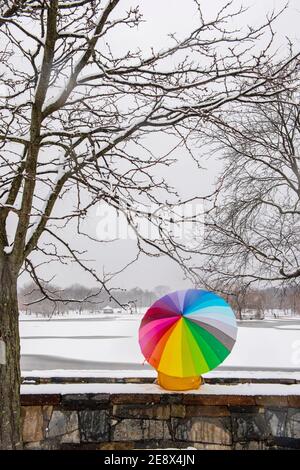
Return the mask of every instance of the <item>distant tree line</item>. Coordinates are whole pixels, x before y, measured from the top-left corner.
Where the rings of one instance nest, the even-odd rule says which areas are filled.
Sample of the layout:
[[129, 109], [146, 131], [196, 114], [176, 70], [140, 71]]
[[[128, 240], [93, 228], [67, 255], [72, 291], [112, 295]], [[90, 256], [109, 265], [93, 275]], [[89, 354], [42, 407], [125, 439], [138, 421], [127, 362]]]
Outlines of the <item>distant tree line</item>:
[[[105, 289], [91, 288], [78, 284], [72, 285], [63, 289], [53, 285], [51, 286], [47, 285], [47, 290], [55, 294], [56, 298], [61, 299], [54, 302], [45, 297], [44, 299], [39, 290], [32, 283], [26, 285], [20, 289], [19, 296], [19, 305], [20, 311], [31, 313], [36, 313], [48, 316], [52, 314], [65, 313], [69, 311], [76, 311], [80, 313], [85, 311], [92, 312], [98, 312], [107, 306], [114, 308], [126, 308], [132, 312], [136, 311], [139, 307], [146, 307], [151, 305], [158, 298], [171, 290], [168, 286], [158, 286], [151, 290], [144, 290], [138, 287], [126, 290], [114, 289], [114, 296], [110, 297], [109, 293]], [[69, 300], [65, 301], [66, 297]]]
[[258, 319], [263, 319], [267, 313], [271, 311], [274, 317], [285, 314], [300, 315], [300, 290], [299, 286], [282, 286], [278, 287], [270, 287], [262, 289], [256, 288], [241, 288], [229, 295], [222, 295], [230, 303], [236, 314], [237, 318], [242, 319], [248, 315], [246, 314], [252, 312], [253, 316]]
[[[135, 312], [138, 308], [148, 307], [156, 300], [163, 295], [173, 290], [167, 286], [157, 286], [152, 290], [142, 289], [138, 287], [126, 290], [116, 289], [114, 293], [114, 298], [110, 298], [105, 290], [100, 291], [96, 288], [90, 288], [77, 284], [71, 286], [63, 289], [56, 286], [46, 287], [62, 299], [54, 303], [47, 298], [41, 298], [40, 292], [35, 288], [33, 284], [28, 284], [20, 289], [19, 297], [20, 301], [20, 311], [27, 313], [36, 313], [47, 316], [54, 314], [63, 314], [67, 312], [100, 312], [104, 307], [109, 306], [113, 308], [124, 308], [131, 312]], [[231, 294], [227, 295], [221, 294], [230, 304], [234, 310], [238, 318], [242, 318], [247, 315], [247, 312], [252, 312], [253, 316], [258, 319], [263, 319], [267, 311], [272, 311], [274, 316], [279, 315], [279, 309], [283, 313], [289, 313], [293, 315], [300, 315], [300, 291], [299, 287], [290, 287], [285, 287], [258, 289], [244, 289], [241, 287]], [[69, 301], [64, 301], [65, 297]], [[114, 299], [118, 299], [119, 303]]]

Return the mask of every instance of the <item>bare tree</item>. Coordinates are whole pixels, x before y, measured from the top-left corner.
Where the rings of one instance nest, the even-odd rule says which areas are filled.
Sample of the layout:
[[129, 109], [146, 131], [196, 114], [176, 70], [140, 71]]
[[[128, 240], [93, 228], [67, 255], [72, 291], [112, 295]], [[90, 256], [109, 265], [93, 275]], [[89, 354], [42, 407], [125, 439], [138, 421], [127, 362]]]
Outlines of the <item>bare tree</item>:
[[222, 155], [224, 170], [219, 178], [217, 195], [212, 201], [212, 205], [206, 219], [207, 225], [205, 247], [203, 251], [206, 261], [203, 271], [207, 281], [212, 285], [218, 284], [225, 290], [234, 290], [237, 283], [242, 281], [246, 287], [256, 283], [294, 286], [299, 284], [300, 274], [300, 125], [299, 71], [294, 76], [291, 90], [278, 96], [268, 103], [248, 103], [242, 110], [232, 106], [226, 125], [216, 117], [210, 137], [212, 143], [217, 144], [216, 151]]
[[[277, 15], [271, 15], [261, 27], [231, 30], [230, 19], [244, 12], [240, 9], [234, 12], [232, 2], [227, 3], [212, 19], [205, 19], [198, 0], [194, 2], [199, 26], [182, 40], [172, 35], [173, 45], [147, 54], [138, 47], [120, 55], [110, 45], [120, 29], [138, 27], [142, 18], [137, 6], [124, 12], [122, 0], [8, 0], [0, 3], [1, 72], [0, 76], [1, 114], [0, 140], [1, 144], [0, 221], [0, 333], [6, 344], [7, 364], [0, 367], [0, 448], [17, 448], [21, 446], [19, 389], [20, 385], [17, 278], [25, 268], [42, 291], [42, 296], [55, 300], [55, 293], [46, 293], [33, 254], [37, 252], [48, 260], [57, 258], [62, 264], [72, 260], [86, 270], [102, 289], [108, 289], [107, 281], [85, 262], [64, 236], [64, 229], [75, 219], [78, 232], [82, 232], [81, 222], [88, 210], [100, 201], [104, 201], [125, 214], [127, 221], [137, 233], [138, 251], [152, 256], [167, 255], [180, 264], [187, 273], [195, 274], [189, 265], [190, 255], [182, 244], [177, 242], [156, 214], [148, 210], [148, 205], [176, 201], [176, 194], [159, 175], [160, 166], [172, 164], [170, 156], [154, 156], [147, 147], [145, 136], [163, 129], [177, 138], [176, 145], [185, 143], [189, 133], [198, 125], [209, 120], [212, 112], [232, 102], [254, 99], [268, 100], [287, 85], [290, 71], [286, 66], [296, 60], [291, 56], [271, 67], [272, 24]], [[136, 219], [146, 218], [157, 227], [159, 235], [154, 240], [140, 234]], [[266, 46], [256, 47], [258, 41]]]

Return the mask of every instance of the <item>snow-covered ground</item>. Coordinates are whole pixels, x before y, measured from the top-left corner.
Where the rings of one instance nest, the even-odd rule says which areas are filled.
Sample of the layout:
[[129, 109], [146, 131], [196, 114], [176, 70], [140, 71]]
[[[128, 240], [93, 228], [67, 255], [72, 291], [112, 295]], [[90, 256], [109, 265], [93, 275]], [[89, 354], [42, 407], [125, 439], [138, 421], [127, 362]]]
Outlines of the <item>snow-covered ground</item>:
[[[50, 320], [37, 319], [27, 316], [22, 316], [20, 321], [21, 341], [21, 365], [24, 376], [76, 376], [155, 377], [156, 373], [149, 365], [145, 363], [138, 344], [138, 330], [142, 315], [114, 314], [105, 315], [99, 314], [72, 317], [54, 318]], [[232, 377], [295, 378], [300, 379], [300, 323], [298, 319], [291, 319], [240, 322], [237, 341], [233, 351], [220, 367], [205, 376]]]
[[[120, 308], [113, 308], [111, 313], [105, 313], [101, 310], [92, 312], [88, 310], [73, 310], [61, 313], [56, 312], [47, 316], [42, 313], [26, 313], [23, 311], [20, 312], [20, 320], [23, 321], [42, 320], [40, 321], [49, 320], [58, 320], [65, 319], [69, 320], [86, 319], [102, 319], [107, 316], [111, 318], [114, 316], [123, 316], [127, 314], [130, 315], [133, 313]], [[140, 307], [135, 310], [134, 314], [140, 316], [146, 312], [147, 308], [145, 307]]]
[[[53, 384], [31, 385], [21, 385], [21, 394], [60, 394], [64, 395], [68, 394], [101, 393], [106, 393], [119, 394], [123, 393], [130, 394], [146, 393], [155, 394], [167, 394], [175, 392], [165, 390], [155, 384], [109, 384], [102, 383], [98, 384]], [[242, 395], [246, 396], [257, 395], [273, 395], [277, 396], [300, 395], [300, 384], [289, 385], [279, 384], [259, 384], [245, 383], [247, 384], [229, 385], [216, 385], [204, 384], [197, 390], [193, 390], [182, 392], [186, 394], [213, 395]]]

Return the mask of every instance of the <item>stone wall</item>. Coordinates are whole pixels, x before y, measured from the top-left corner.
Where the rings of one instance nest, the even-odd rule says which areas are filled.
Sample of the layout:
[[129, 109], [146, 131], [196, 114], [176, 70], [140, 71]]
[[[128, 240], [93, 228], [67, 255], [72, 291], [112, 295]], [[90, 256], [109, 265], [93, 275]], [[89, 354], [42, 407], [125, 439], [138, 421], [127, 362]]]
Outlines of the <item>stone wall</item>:
[[300, 448], [300, 396], [256, 396], [185, 394], [121, 394], [40, 395], [22, 395], [23, 434], [26, 449], [117, 449], [166, 448], [227, 449], [267, 449], [280, 448], [289, 449]]

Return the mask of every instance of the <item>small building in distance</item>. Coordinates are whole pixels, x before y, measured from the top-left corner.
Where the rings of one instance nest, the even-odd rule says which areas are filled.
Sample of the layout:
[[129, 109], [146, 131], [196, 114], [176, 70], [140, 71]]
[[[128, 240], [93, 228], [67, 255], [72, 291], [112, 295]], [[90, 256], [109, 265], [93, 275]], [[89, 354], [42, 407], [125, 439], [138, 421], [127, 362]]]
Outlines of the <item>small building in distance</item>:
[[107, 305], [107, 306], [102, 309], [104, 310], [102, 310], [104, 314], [113, 314], [114, 312], [112, 307], [111, 309], [111, 307]]

